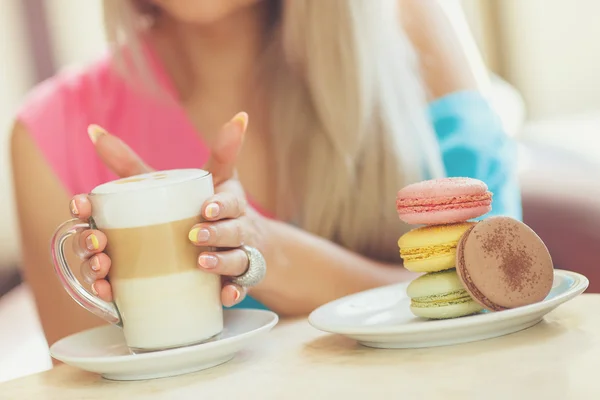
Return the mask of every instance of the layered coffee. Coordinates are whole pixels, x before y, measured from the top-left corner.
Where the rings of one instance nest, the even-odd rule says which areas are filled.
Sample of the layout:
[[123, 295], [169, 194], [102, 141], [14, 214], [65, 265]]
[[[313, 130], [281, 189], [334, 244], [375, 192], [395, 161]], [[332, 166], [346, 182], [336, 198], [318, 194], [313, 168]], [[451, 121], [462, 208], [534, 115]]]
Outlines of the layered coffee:
[[220, 333], [223, 328], [222, 306], [220, 299], [221, 284], [220, 276], [202, 271], [197, 267], [197, 259], [203, 249], [195, 246], [188, 240], [188, 231], [199, 221], [200, 209], [204, 201], [213, 194], [212, 180], [209, 175], [200, 177], [197, 170], [176, 170], [138, 176], [133, 179], [118, 180], [98, 187], [92, 192], [93, 219], [97, 226], [108, 238], [107, 253], [111, 259], [109, 278], [112, 287], [114, 300], [120, 314], [127, 344], [134, 350], [143, 351], [177, 347], [202, 342]]

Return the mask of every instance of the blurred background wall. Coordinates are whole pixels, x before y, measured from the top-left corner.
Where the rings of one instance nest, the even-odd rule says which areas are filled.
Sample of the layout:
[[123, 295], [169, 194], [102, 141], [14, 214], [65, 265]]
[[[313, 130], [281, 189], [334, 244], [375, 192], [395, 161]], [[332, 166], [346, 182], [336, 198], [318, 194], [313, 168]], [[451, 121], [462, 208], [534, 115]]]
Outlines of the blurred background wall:
[[10, 188], [10, 175], [8, 151], [8, 135], [14, 110], [25, 92], [33, 83], [34, 77], [32, 64], [25, 38], [26, 33], [20, 0], [4, 0], [0, 15], [0, 89], [0, 228], [0, 269], [5, 269], [13, 266], [16, 262], [18, 255], [16, 232], [14, 228], [13, 203], [12, 192]]
[[495, 71], [519, 89], [526, 101], [529, 118], [540, 119], [561, 115], [600, 110], [600, 15], [600, 1], [596, 0], [463, 0], [464, 8], [489, 65]]
[[84, 63], [92, 59], [105, 49], [101, 9], [101, 0], [42, 0], [46, 5], [49, 26], [52, 36], [52, 50], [58, 67]]

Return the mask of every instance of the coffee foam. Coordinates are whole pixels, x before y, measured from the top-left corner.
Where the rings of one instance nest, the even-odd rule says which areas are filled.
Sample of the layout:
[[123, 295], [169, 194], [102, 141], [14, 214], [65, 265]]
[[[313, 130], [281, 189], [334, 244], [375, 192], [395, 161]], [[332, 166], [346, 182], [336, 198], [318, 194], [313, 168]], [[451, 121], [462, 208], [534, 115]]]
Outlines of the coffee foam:
[[159, 224], [186, 219], [200, 215], [202, 205], [213, 193], [213, 186], [212, 177], [208, 172], [198, 169], [180, 169], [154, 172], [121, 179], [103, 184], [93, 189], [89, 197], [92, 204], [93, 216], [94, 221], [99, 229], [108, 228], [131, 228]]

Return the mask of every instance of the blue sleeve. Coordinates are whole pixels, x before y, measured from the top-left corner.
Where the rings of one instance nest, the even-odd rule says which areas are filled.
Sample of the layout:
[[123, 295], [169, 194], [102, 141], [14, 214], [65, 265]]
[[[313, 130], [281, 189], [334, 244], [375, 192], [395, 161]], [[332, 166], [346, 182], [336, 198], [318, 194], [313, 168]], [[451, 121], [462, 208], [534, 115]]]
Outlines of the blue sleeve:
[[492, 211], [484, 216], [503, 215], [522, 220], [521, 194], [517, 174], [517, 144], [506, 134], [501, 120], [485, 98], [479, 92], [465, 91], [450, 94], [431, 103], [429, 110], [440, 148], [447, 177], [469, 177], [478, 179], [486, 183], [493, 194]]

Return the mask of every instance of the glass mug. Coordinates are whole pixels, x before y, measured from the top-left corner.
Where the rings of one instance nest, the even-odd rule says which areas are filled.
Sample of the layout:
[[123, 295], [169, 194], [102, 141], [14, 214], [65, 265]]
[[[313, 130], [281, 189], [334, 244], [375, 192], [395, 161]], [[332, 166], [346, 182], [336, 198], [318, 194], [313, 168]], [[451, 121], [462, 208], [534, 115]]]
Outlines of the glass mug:
[[[106, 183], [94, 188], [89, 195], [92, 206], [92, 216], [88, 224], [76, 219], [63, 223], [52, 236], [51, 249], [55, 271], [68, 294], [82, 307], [111, 323], [122, 327], [126, 343], [133, 353], [175, 348], [204, 342], [218, 336], [223, 331], [223, 309], [220, 296], [221, 288], [221, 276], [202, 271], [197, 266], [197, 259], [203, 249], [192, 244], [187, 237], [192, 226], [201, 220], [200, 213], [202, 204], [214, 193], [211, 173], [196, 169], [182, 169], [143, 174]], [[107, 235], [108, 243], [105, 251], [112, 261], [108, 277], [113, 291], [113, 302], [106, 302], [88, 292], [74, 276], [65, 257], [64, 246], [67, 239], [80, 231], [91, 228], [98, 229]]]

